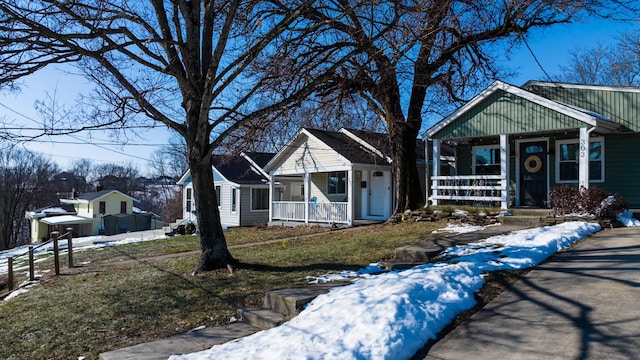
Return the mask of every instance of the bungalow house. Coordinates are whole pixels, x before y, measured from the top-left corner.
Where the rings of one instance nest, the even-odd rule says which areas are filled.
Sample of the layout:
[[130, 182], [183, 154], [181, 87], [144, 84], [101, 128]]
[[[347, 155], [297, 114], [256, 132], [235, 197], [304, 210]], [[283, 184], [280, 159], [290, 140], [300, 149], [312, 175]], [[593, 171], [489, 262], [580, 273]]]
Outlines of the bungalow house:
[[134, 207], [134, 204], [137, 200], [117, 190], [105, 190], [97, 192], [80, 194], [67, 199], [60, 199], [60, 203], [48, 207], [27, 212], [25, 217], [30, 220], [31, 242], [38, 242], [49, 238], [50, 232], [55, 230], [63, 232], [69, 227], [73, 228], [74, 236], [109, 235], [131, 231], [138, 231], [162, 228], [162, 224], [157, 218]]
[[[445, 202], [497, 205], [502, 208], [523, 207], [547, 207], [549, 188], [559, 184], [570, 184], [583, 187], [595, 186], [623, 196], [630, 202], [631, 207], [640, 207], [639, 183], [633, 168], [640, 168], [640, 94], [639, 88], [581, 85], [547, 82], [531, 81], [519, 87], [498, 80], [467, 103], [426, 131], [423, 138], [433, 139], [432, 147], [435, 155], [444, 141], [456, 145], [456, 175], [441, 174], [438, 166], [434, 166], [431, 176], [431, 189], [429, 198], [434, 205]], [[434, 163], [440, 158], [434, 155]]]
[[[223, 228], [264, 224], [268, 223], [269, 197], [268, 174], [262, 169], [274, 155], [273, 153], [243, 153], [239, 155], [212, 155], [212, 161], [215, 189]], [[183, 219], [179, 222], [196, 222], [197, 205], [193, 195], [193, 186], [190, 171], [187, 171], [177, 183], [183, 186]]]
[[[337, 132], [303, 128], [274, 157], [265, 167], [270, 179], [269, 196], [271, 200], [269, 210], [269, 221], [276, 224], [295, 223], [319, 223], [352, 225], [360, 221], [384, 221], [391, 215], [394, 204], [393, 180], [388, 135], [350, 129], [342, 129]], [[425, 145], [419, 140], [417, 159], [421, 179], [424, 183], [426, 174]]]

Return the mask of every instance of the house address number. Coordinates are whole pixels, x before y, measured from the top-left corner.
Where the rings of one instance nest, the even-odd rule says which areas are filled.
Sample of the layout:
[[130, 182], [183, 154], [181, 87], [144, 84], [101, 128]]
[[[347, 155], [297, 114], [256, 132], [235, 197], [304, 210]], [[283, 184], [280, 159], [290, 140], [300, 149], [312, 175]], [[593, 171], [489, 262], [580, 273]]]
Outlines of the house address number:
[[586, 140], [584, 139], [580, 139], [580, 157], [582, 158], [587, 156], [586, 153], [587, 146], [586, 145]]

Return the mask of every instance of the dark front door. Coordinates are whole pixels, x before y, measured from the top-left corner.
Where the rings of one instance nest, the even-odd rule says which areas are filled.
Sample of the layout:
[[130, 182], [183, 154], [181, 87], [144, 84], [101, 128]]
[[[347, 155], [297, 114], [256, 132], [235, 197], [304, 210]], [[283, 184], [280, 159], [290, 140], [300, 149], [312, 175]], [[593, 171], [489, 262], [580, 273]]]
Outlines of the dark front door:
[[546, 141], [520, 143], [519, 155], [520, 169], [520, 205], [525, 206], [535, 206], [544, 207], [547, 196], [547, 191], [548, 187], [547, 180], [547, 145]]

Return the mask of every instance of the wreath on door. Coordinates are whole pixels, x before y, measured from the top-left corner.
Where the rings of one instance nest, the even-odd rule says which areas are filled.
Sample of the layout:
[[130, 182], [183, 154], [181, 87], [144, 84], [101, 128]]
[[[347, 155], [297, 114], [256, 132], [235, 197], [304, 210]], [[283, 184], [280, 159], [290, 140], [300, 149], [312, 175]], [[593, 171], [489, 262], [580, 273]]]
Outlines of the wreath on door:
[[539, 156], [535, 155], [529, 155], [531, 156], [527, 157], [524, 163], [525, 169], [530, 173], [537, 173], [542, 167], [542, 160]]

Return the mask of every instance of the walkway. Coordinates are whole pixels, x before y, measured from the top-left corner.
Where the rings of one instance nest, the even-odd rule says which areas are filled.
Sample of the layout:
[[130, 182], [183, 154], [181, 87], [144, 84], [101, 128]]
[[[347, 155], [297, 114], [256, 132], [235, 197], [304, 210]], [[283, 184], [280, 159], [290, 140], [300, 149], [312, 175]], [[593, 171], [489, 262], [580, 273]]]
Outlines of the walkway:
[[640, 230], [636, 228], [617, 228], [597, 233], [566, 253], [557, 256], [530, 272], [527, 277], [499, 296], [431, 348], [426, 355], [418, 358], [427, 360], [446, 360], [471, 358], [479, 360], [518, 359], [639, 359], [640, 353]]

